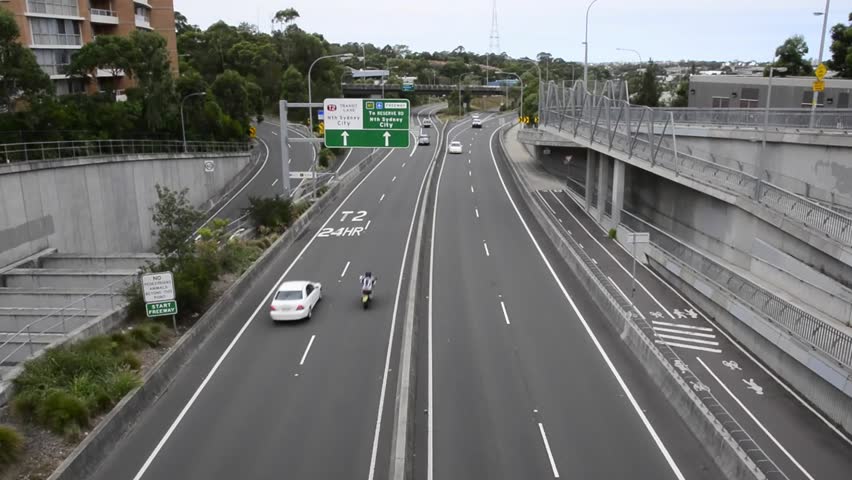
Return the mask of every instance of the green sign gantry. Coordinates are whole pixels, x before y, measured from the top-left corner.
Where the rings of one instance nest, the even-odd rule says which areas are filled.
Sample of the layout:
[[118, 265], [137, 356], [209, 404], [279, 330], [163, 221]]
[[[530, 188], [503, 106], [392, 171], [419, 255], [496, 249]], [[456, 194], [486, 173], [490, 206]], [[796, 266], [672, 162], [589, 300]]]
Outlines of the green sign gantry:
[[326, 99], [324, 103], [325, 143], [328, 148], [408, 148], [410, 143], [410, 102], [406, 99]]
[[169, 301], [146, 303], [146, 307], [147, 317], [151, 318], [155, 317], [172, 315], [176, 315], [178, 313], [176, 300]]

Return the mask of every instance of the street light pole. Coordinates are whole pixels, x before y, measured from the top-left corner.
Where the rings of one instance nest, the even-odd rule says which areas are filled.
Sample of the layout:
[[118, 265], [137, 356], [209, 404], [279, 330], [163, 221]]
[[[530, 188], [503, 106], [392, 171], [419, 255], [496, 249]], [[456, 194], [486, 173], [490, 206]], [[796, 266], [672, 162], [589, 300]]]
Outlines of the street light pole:
[[312, 137], [313, 135], [312, 95], [312, 83], [311, 79], [312, 69], [316, 63], [323, 59], [334, 58], [343, 58], [341, 59], [350, 58], [353, 56], [351, 53], [346, 53], [344, 54], [339, 54], [322, 56], [313, 61], [309, 68], [308, 75], [308, 91], [309, 113], [309, 126]]
[[639, 60], [640, 68], [643, 63], [643, 60], [641, 55], [639, 51], [633, 49], [623, 48], [616, 48], [616, 50], [621, 51], [626, 51], [634, 53], [639, 57]]
[[507, 72], [499, 71], [494, 73], [507, 75], [511, 75], [517, 78], [521, 85], [521, 94], [519, 110], [519, 114], [522, 119], [523, 117], [523, 108], [524, 88], [524, 84], [522, 79], [519, 75], [512, 72]]
[[187, 145], [185, 129], [185, 125], [183, 109], [184, 101], [189, 98], [195, 96], [205, 96], [207, 92], [196, 92], [187, 95], [181, 100], [180, 107], [181, 125], [182, 129], [183, 149], [184, 153], [187, 153]]
[[[814, 12], [814, 15], [823, 15], [823, 21], [819, 52], [818, 61], [818, 65], [822, 64], [824, 49], [828, 17], [830, 5], [830, 0], [826, 0], [825, 12]], [[815, 116], [819, 94], [815, 89], [813, 92], [810, 121], [809, 124], [810, 128], [813, 128], [815, 123]]]
[[762, 147], [765, 151], [766, 146], [767, 134], [768, 129], [769, 115], [772, 91], [772, 84], [773, 76], [775, 71], [784, 72], [788, 69], [785, 67], [774, 67], [770, 66], [770, 71], [768, 84], [768, 88], [767, 101], [765, 109], [763, 130]]
[[588, 34], [589, 14], [591, 7], [599, 0], [593, 0], [588, 6], [586, 11], [585, 32], [585, 40], [584, 44], [585, 48], [584, 63], [584, 88], [588, 89]]

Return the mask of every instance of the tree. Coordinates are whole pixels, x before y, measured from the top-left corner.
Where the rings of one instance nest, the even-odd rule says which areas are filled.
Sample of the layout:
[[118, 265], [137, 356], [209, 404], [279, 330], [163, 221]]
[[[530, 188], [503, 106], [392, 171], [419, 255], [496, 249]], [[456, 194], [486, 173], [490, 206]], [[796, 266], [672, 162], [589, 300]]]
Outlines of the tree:
[[20, 34], [18, 27], [13, 15], [7, 10], [0, 8], [0, 106], [11, 111], [15, 98], [19, 95], [26, 97], [52, 92], [52, 84], [49, 78], [40, 68], [32, 51], [21, 44], [17, 41]]
[[852, 78], [852, 12], [849, 15], [849, 25], [838, 24], [831, 28], [831, 41], [830, 50], [832, 54], [831, 58], [827, 63], [829, 68], [837, 72], [839, 77], [848, 78]]
[[635, 99], [635, 104], [644, 105], [650, 107], [654, 107], [658, 106], [660, 94], [656, 76], [656, 67], [654, 61], [650, 60], [645, 69], [640, 87]]
[[174, 12], [175, 20], [176, 34], [181, 35], [190, 32], [199, 32], [200, 30], [198, 26], [190, 24], [188, 20], [184, 15], [177, 11]]
[[[805, 57], [809, 50], [803, 36], [796, 35], [789, 38], [781, 45], [776, 49], [775, 53], [777, 60], [773, 66], [787, 68], [785, 75], [798, 76], [809, 75], [813, 73], [813, 69], [810, 63]], [[765, 73], [768, 77], [768, 68]]]
[[[307, 86], [303, 75], [291, 64], [284, 73], [281, 80], [281, 91], [280, 98], [287, 100], [289, 102], [302, 102], [307, 100], [306, 95]], [[301, 121], [307, 119], [307, 110], [303, 109], [292, 109], [288, 111], [288, 118], [292, 121]]]
[[176, 191], [155, 184], [158, 200], [152, 209], [153, 214], [152, 219], [158, 230], [152, 233], [157, 234], [157, 252], [165, 267], [174, 267], [190, 256], [194, 250], [194, 245], [190, 240], [196, 224], [202, 217], [201, 213], [193, 207], [187, 198], [188, 189]]
[[675, 96], [672, 102], [672, 107], [679, 107], [684, 108], [688, 106], [689, 77], [688, 74], [684, 79], [679, 82], [675, 91]]
[[249, 113], [251, 108], [245, 79], [237, 72], [233, 70], [227, 70], [218, 76], [211, 86], [212, 91], [223, 110], [227, 115], [243, 124], [248, 124]]
[[137, 82], [137, 86], [142, 93], [144, 109], [144, 116], [150, 129], [155, 130], [162, 128], [165, 122], [166, 112], [174, 102], [174, 83], [171, 71], [171, 66], [166, 48], [166, 39], [155, 32], [137, 31], [131, 32], [130, 39], [131, 50], [129, 54], [130, 68]]
[[[133, 45], [128, 37], [113, 35], [100, 35], [93, 41], [83, 46], [72, 58], [68, 70], [71, 75], [85, 78], [89, 76], [96, 81], [97, 77], [93, 74], [98, 70], [105, 70], [110, 72], [113, 78], [124, 76], [131, 76], [133, 72], [133, 61], [132, 57]], [[107, 87], [113, 89], [114, 85]]]
[[300, 16], [298, 12], [293, 8], [288, 8], [286, 9], [277, 11], [273, 17], [273, 22], [281, 25], [288, 24]]

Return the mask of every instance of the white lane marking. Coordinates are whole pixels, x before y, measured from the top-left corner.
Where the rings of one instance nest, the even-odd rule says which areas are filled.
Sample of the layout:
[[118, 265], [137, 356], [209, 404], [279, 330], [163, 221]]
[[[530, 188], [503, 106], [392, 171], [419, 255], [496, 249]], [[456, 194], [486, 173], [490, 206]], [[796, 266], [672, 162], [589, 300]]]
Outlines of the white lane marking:
[[471, 160], [469, 157], [468, 162], [470, 164], [471, 164]]
[[474, 187], [471, 185], [470, 189], [471, 191], [471, 193], [475, 193]]
[[371, 219], [370, 221], [369, 219], [364, 230], [366, 231], [369, 227], [371, 223]]
[[585, 247], [580, 243], [577, 244], [579, 245], [581, 249], [585, 249]]
[[596, 259], [593, 258], [591, 259], [594, 264], [597, 265], [598, 263]]
[[176, 429], [228, 355], [247, 329], [257, 316], [261, 309], [267, 306], [270, 298], [276, 291], [279, 285], [290, 272], [295, 265], [318, 237], [319, 232], [334, 218], [336, 218], [338, 212], [349, 199], [389, 156], [394, 150], [390, 150], [353, 189], [336, 208], [314, 235], [302, 249], [276, 282], [249, 318], [243, 325], [220, 356], [186, 404], [155, 447], [132, 480], [140, 480]]
[[681, 328], [696, 330], [710, 332], [715, 332], [712, 328], [701, 327], [689, 325], [672, 323], [659, 321], [652, 321], [653, 324], [658, 325]]
[[646, 318], [633, 302], [631, 298], [627, 297], [618, 285], [610, 276], [607, 277], [612, 284], [617, 290], [623, 298], [624, 298], [629, 302], [636, 313], [645, 321]]
[[289, 142], [288, 144], [288, 148], [292, 148], [292, 146]]
[[706, 338], [712, 338], [710, 339], [716, 338], [715, 335], [705, 333], [701, 333], [686, 331], [679, 330], [671, 328], [657, 327], [653, 327], [654, 331], [664, 332], [671, 333], [675, 333], [681, 335], [693, 336], [697, 337]]
[[402, 164], [402, 168], [404, 168], [406, 166], [406, 162], [403, 162]]
[[[586, 233], [590, 237], [595, 241], [620, 268], [632, 278], [631, 272], [623, 265], [616, 258], [611, 252], [599, 242], [595, 236], [591, 234], [588, 230], [580, 221], [555, 194], [551, 193], [555, 199], [562, 207]], [[657, 298], [653, 296], [639, 279], [635, 281], [655, 303], [673, 319], [676, 317], [668, 310], [667, 310]]]
[[392, 183], [393, 181], [394, 183], [397, 178], [395, 175], [392, 179]]
[[352, 154], [353, 150], [355, 149], [349, 149], [346, 156], [345, 156], [343, 161], [340, 164], [335, 170], [339, 172], [340, 172], [343, 166], [348, 160]]
[[538, 425], [543, 442], [550, 462], [554, 478], [559, 478], [558, 470], [553, 456], [549, 444], [544, 428], [542, 423], [538, 423]]
[[374, 479], [378, 448], [387, 384], [387, 378], [390, 371], [391, 354], [393, 347], [393, 341], [395, 334], [396, 321], [402, 288], [404, 268], [407, 262], [407, 256], [421, 198], [425, 197], [424, 188], [427, 178], [430, 177], [430, 171], [434, 166], [434, 157], [432, 162], [426, 171], [421, 183], [416, 203], [413, 210], [403, 255], [400, 266], [397, 289], [392, 316], [392, 321], [390, 330], [383, 375], [382, 384], [377, 412], [376, 427], [374, 435], [369, 471], [368, 480]]
[[385, 193], [384, 195], [383, 193], [379, 200], [379, 203], [381, 203], [385, 197]]
[[667, 340], [675, 340], [681, 342], [686, 342], [695, 343], [703, 345], [718, 346], [717, 342], [684, 337], [676, 335], [672, 335], [663, 333], [655, 333], [656, 336], [663, 339]]
[[[441, 178], [446, 164], [447, 151], [445, 148], [436, 184], [435, 197], [433, 208], [430, 248], [428, 296], [428, 338], [427, 343], [428, 347], [427, 404], [427, 480], [434, 480], [434, 424], [435, 412], [433, 398], [433, 379], [434, 375], [433, 360], [433, 329], [434, 265], [435, 236]], [[460, 123], [450, 129], [446, 136], [448, 141], [452, 131], [464, 124]]]
[[472, 175], [472, 171], [470, 169], [469, 171], [469, 177], [473, 176]]
[[419, 143], [418, 139], [414, 136], [414, 134], [410, 132], [415, 141], [414, 142], [414, 148], [413, 148], [411, 153], [408, 158], [412, 158], [414, 155], [418, 147]]
[[527, 233], [531, 241], [555, 282], [577, 316], [600, 355], [632, 406], [635, 412], [642, 422], [654, 442], [678, 480], [686, 480], [666, 447], [624, 381], [587, 322], [560, 279], [538, 243], [518, 208], [508, 189], [497, 164], [493, 148], [493, 138], [505, 125], [495, 129], [489, 140], [489, 147], [493, 165], [505, 193], [513, 207], [514, 211]]
[[695, 350], [708, 352], [715, 353], [722, 353], [721, 349], [717, 349], [711, 348], [698, 346], [666, 341], [660, 340], [655, 340], [655, 343], [660, 344], [676, 347]]
[[751, 419], [766, 435], [784, 454], [808, 479], [813, 480], [813, 476], [794, 458], [768, 430], [752, 413], [731, 391], [716, 375], [704, 362], [700, 357], [695, 357], [707, 371], [731, 397], [746, 413]]
[[504, 318], [507, 325], [510, 325], [510, 320], [506, 310], [505, 305], [503, 301], [500, 302], [500, 303], [503, 315], [504, 315]]
[[310, 340], [306, 348], [302, 357], [301, 358], [299, 365], [301, 366], [303, 365], [308, 354], [315, 339], [316, 335], [312, 335]]
[[258, 139], [264, 146], [266, 150], [266, 154], [262, 166], [251, 178], [248, 182], [244, 185], [214, 213], [195, 231], [193, 232], [192, 236], [197, 235], [198, 231], [219, 215], [226, 207], [246, 189], [265, 168], [268, 161], [270, 151], [269, 147], [263, 139], [259, 138]]
[[478, 208], [475, 208], [475, 213], [477, 218], [480, 218], [479, 211], [478, 213]]
[[271, 133], [275, 136], [279, 136], [280, 135], [276, 132], [272, 131]]
[[546, 200], [540, 191], [535, 192], [541, 199], [543, 203], [549, 211], [550, 210], [556, 216], [556, 212]]
[[274, 186], [278, 183], [279, 179], [277, 178], [273, 181], [272, 186]]
[[351, 262], [349, 261], [348, 260], [340, 276], [343, 277], [344, 277], [349, 267]]
[[483, 242], [484, 250], [485, 250], [486, 256], [490, 256], [490, 251], [489, 253], [488, 247], [486, 242]]

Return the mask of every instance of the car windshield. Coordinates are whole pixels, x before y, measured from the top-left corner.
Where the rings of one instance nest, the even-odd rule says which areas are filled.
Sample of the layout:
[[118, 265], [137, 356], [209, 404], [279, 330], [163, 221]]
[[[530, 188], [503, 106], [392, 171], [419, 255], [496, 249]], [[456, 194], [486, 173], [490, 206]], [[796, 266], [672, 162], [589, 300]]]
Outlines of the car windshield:
[[276, 296], [274, 300], [285, 300], [283, 301], [292, 300], [301, 300], [303, 297], [302, 291], [291, 291], [279, 291]]
[[451, 146], [458, 147], [456, 146], [461, 146], [461, 143], [456, 141], [455, 141], [451, 143]]

